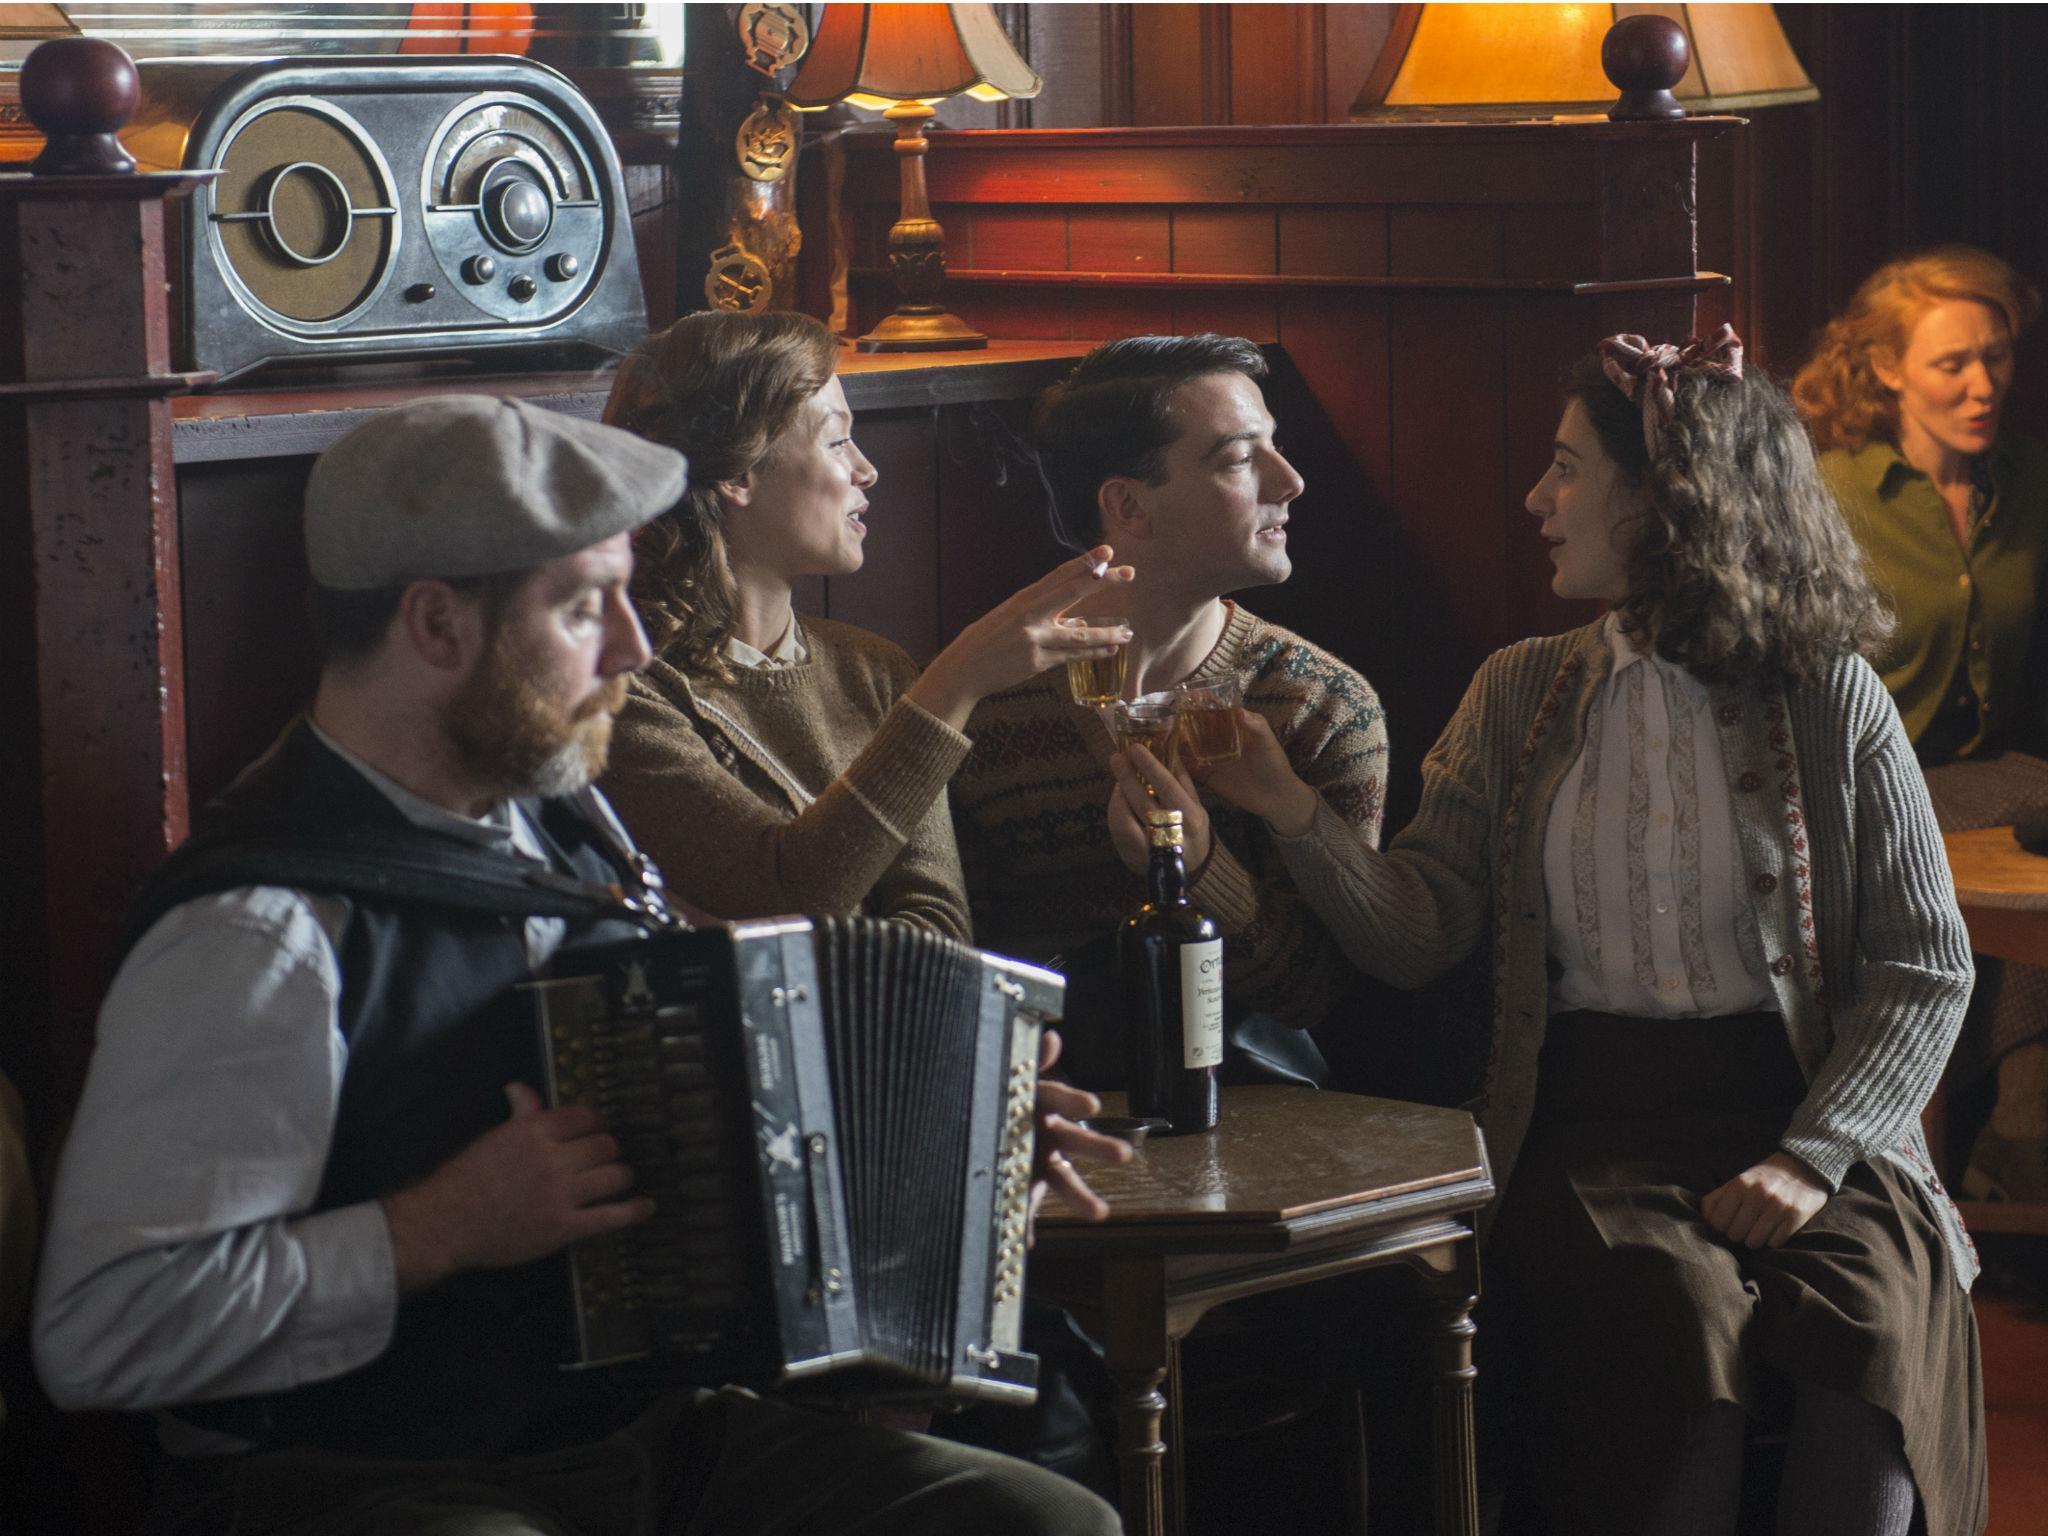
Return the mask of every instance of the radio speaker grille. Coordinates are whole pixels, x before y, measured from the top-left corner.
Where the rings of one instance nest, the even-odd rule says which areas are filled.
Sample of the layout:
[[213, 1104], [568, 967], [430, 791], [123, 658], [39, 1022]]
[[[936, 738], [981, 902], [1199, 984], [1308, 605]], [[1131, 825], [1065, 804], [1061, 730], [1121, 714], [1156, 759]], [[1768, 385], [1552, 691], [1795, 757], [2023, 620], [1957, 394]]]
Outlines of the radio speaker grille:
[[398, 233], [394, 190], [380, 157], [360, 130], [340, 115], [292, 104], [259, 111], [236, 132], [220, 158], [222, 174], [214, 193], [214, 225], [229, 267], [255, 301], [286, 320], [310, 324], [333, 323], [370, 301], [387, 277]]

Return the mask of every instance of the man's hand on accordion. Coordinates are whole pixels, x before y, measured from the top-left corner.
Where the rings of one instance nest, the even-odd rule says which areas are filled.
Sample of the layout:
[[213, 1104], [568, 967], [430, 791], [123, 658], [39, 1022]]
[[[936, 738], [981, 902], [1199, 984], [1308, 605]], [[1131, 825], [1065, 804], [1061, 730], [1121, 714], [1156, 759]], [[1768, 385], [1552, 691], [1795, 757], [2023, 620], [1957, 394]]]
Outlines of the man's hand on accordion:
[[1075, 1121], [1100, 1113], [1101, 1103], [1093, 1094], [1045, 1076], [1059, 1056], [1060, 1040], [1055, 1030], [1043, 1032], [1037, 1093], [1034, 1167], [1026, 1234], [1027, 1246], [1035, 1240], [1035, 1217], [1048, 1191], [1056, 1187], [1067, 1205], [1078, 1214], [1096, 1221], [1106, 1218], [1110, 1206], [1089, 1186], [1070, 1160], [1078, 1157], [1106, 1163], [1123, 1163], [1133, 1155], [1125, 1141], [1088, 1130]]
[[538, 1094], [524, 1083], [505, 1084], [511, 1118], [475, 1140], [416, 1185], [383, 1199], [400, 1294], [416, 1291], [464, 1270], [509, 1267], [552, 1254], [582, 1239], [634, 1225], [652, 1216], [655, 1202], [646, 1198], [620, 1199], [634, 1179], [614, 1138], [605, 1132], [596, 1111], [586, 1106], [544, 1107]]

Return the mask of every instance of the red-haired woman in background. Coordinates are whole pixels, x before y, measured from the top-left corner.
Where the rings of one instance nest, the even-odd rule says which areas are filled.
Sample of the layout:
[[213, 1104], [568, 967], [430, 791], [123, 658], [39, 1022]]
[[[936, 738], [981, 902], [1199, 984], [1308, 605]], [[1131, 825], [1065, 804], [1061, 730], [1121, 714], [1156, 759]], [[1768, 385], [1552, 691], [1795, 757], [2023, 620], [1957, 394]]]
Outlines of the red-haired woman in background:
[[[2042, 595], [2048, 564], [2048, 448], [2003, 426], [2020, 330], [2040, 311], [2037, 290], [1998, 257], [1966, 246], [1947, 246], [1893, 260], [1864, 282], [1795, 380], [1794, 395], [1820, 448], [1822, 469], [1898, 618], [1897, 632], [1878, 662], [1921, 762], [1941, 826], [1951, 831], [2010, 823], [2026, 807], [2048, 802], [2048, 666]], [[1951, 1075], [1966, 1082], [1997, 1063], [1996, 1106], [1969, 1159], [1962, 1190], [1978, 1198], [2048, 1199], [2048, 969], [1981, 958], [1970, 1017], [1959, 1040]]]

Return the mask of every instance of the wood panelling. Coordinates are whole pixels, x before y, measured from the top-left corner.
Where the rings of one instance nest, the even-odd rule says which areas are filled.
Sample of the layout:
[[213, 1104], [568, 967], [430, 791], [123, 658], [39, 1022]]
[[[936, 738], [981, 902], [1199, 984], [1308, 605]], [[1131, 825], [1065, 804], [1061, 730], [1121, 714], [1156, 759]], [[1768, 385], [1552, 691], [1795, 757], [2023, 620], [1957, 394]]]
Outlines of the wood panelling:
[[1564, 279], [1597, 269], [1598, 232], [1585, 223], [1558, 219], [1552, 207], [1507, 206], [1500, 209], [1500, 250], [1503, 276], [1518, 278]]
[[1501, 210], [1493, 206], [1404, 206], [1389, 210], [1388, 272], [1395, 277], [1482, 278], [1502, 276]]
[[1227, 122], [1284, 124], [1324, 121], [1320, 112], [1326, 31], [1320, 7], [1301, 5], [1220, 5], [1229, 34], [1229, 93]]
[[[979, 208], [941, 214], [941, 222], [947, 233], [947, 260], [964, 266], [1038, 268], [1065, 266], [1068, 260], [1066, 219], [1058, 212], [1024, 208]], [[960, 249], [963, 233], [965, 250]]]
[[[1395, 7], [1389, 4], [1142, 4], [1132, 7], [1030, 6], [1032, 35], [1051, 38], [1096, 27], [1113, 34], [1120, 20], [1128, 41], [1129, 116], [1103, 115], [1102, 125], [1171, 126], [1194, 124], [1297, 124], [1342, 122], [1386, 40]], [[1085, 13], [1100, 10], [1103, 21]]]
[[1265, 275], [1277, 271], [1275, 210], [1268, 208], [1202, 208], [1175, 209], [1172, 221], [1172, 270], [1180, 273]]
[[1278, 209], [1278, 272], [1290, 274], [1323, 274], [1345, 276], [1376, 276], [1388, 273], [1388, 211], [1381, 209], [1345, 206], [1313, 205]]
[[[932, 204], [995, 203], [1159, 204], [1163, 203], [1288, 204], [1588, 203], [1598, 191], [1597, 146], [1608, 138], [1626, 139], [1626, 128], [1572, 124], [1570, 133], [1477, 125], [1391, 124], [1310, 128], [1255, 128], [1230, 130], [1158, 129], [1144, 135], [1044, 130], [1027, 136], [972, 132], [933, 134], [926, 167]], [[862, 133], [845, 139], [850, 165], [889, 151], [887, 136]], [[893, 210], [893, 160], [888, 203]]]
[[1104, 271], [1165, 272], [1173, 269], [1173, 224], [1170, 210], [1152, 208], [1137, 210], [1075, 208], [1068, 211], [1068, 269], [1076, 271]]
[[1108, 339], [1129, 334], [1172, 334], [1172, 297], [1166, 290], [1079, 290], [1063, 296], [1061, 302], [1069, 318], [1068, 333], [1074, 339]]
[[1130, 51], [1132, 62], [1132, 124], [1140, 127], [1229, 122], [1229, 7], [1203, 4], [1139, 4], [1129, 11]]

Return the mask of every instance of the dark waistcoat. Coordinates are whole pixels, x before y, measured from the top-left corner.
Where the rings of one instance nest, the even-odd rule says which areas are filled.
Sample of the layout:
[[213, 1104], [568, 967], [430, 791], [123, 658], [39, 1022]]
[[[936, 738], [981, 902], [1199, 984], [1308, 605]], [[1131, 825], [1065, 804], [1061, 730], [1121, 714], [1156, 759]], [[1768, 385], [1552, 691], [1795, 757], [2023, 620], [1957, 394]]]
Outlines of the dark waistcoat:
[[[508, 1116], [506, 1082], [542, 1083], [531, 1006], [514, 987], [529, 976], [523, 921], [500, 895], [472, 906], [459, 893], [309, 871], [301, 861], [306, 848], [348, 849], [355, 838], [420, 870], [477, 866], [478, 848], [416, 826], [301, 722], [201, 817], [194, 836], [140, 893], [135, 934], [168, 907], [207, 892], [258, 884], [285, 886], [343, 899], [348, 915], [337, 946], [341, 987], [338, 1022], [348, 1050], [336, 1121], [314, 1211], [333, 1209], [392, 1194], [418, 1181]], [[267, 1445], [298, 1443], [370, 1455], [469, 1457], [535, 1450], [593, 1438], [631, 1417], [652, 1386], [630, 1370], [560, 1370], [569, 1322], [566, 1268], [558, 1255], [515, 1268], [468, 1272], [400, 1301], [391, 1345], [371, 1363], [338, 1377], [279, 1393], [178, 1407], [177, 1416]], [[567, 802], [529, 802], [556, 871], [604, 887], [627, 878], [603, 836]], [[564, 949], [638, 934], [594, 894], [581, 914], [571, 913]], [[502, 858], [512, 877], [528, 862]]]

